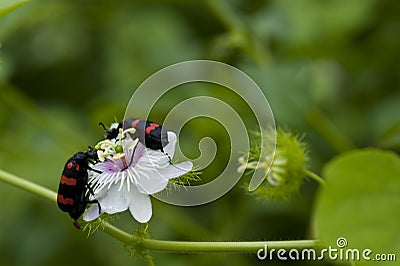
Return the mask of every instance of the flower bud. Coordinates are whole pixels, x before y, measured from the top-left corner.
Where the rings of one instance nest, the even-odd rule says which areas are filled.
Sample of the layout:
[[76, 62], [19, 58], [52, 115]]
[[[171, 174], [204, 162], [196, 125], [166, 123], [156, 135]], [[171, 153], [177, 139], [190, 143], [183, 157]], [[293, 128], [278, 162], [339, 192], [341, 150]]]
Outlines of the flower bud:
[[[276, 145], [275, 154], [269, 147], [268, 154], [261, 154], [261, 149], [260, 145], [253, 145], [247, 157], [248, 161], [243, 157], [239, 159], [239, 166], [238, 170], [260, 168], [265, 169], [266, 179], [254, 192], [258, 196], [277, 199], [281, 198], [285, 199], [299, 192], [302, 183], [305, 176], [305, 164], [307, 160], [307, 156], [306, 145], [299, 137], [281, 129], [278, 129], [276, 133]], [[259, 133], [257, 137], [262, 137]], [[266, 136], [264, 137], [268, 138], [271, 136]], [[267, 140], [265, 143], [269, 143]]]

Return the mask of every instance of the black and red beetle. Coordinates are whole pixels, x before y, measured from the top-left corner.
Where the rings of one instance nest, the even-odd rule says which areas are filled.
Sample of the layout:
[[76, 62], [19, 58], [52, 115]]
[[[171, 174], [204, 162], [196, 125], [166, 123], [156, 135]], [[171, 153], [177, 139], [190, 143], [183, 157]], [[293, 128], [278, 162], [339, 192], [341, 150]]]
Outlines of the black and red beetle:
[[122, 128], [124, 130], [131, 128], [135, 128], [137, 130], [132, 135], [132, 139], [138, 138], [138, 140], [148, 148], [155, 150], [160, 150], [164, 152], [163, 148], [169, 143], [168, 139], [168, 135], [166, 129], [161, 125], [151, 121], [134, 118], [130, 118], [123, 121], [119, 123], [117, 127], [111, 127], [108, 131], [105, 127], [103, 123], [98, 123], [105, 129], [107, 133], [106, 139], [113, 139], [117, 137], [120, 129]]
[[93, 149], [90, 149], [86, 152], [79, 152], [74, 155], [66, 162], [61, 178], [58, 191], [57, 199], [58, 207], [64, 212], [68, 212], [71, 218], [74, 219], [74, 226], [80, 230], [80, 226], [77, 220], [85, 211], [87, 204], [92, 203], [97, 203], [100, 211], [100, 205], [97, 200], [91, 201], [89, 199], [88, 191], [92, 194], [94, 194], [88, 183], [88, 170], [98, 171], [88, 166], [89, 162], [98, 162], [97, 151]]

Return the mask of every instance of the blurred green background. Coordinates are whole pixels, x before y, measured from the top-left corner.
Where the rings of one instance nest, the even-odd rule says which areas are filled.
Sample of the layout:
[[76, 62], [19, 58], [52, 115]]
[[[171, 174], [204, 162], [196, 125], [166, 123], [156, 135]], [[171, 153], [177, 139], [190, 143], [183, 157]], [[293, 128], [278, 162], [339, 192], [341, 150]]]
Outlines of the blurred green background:
[[[225, 1], [60, 1], [43, 0], [30, 2], [0, 18], [0, 168], [38, 183], [56, 191], [65, 161], [74, 153], [96, 143], [105, 133], [97, 125], [100, 120], [106, 123], [122, 119], [128, 101], [137, 86], [156, 71], [171, 64], [194, 59], [210, 59], [228, 63], [242, 70], [257, 82], [269, 100], [278, 125], [306, 135], [310, 150], [310, 168], [319, 173], [324, 164], [336, 155], [356, 147], [371, 146], [400, 151], [400, 22], [398, 1], [357, 0], [247, 1], [243, 0]], [[144, 261], [132, 258], [120, 243], [100, 232], [90, 238], [73, 227], [68, 216], [58, 210], [57, 205], [0, 182], [0, 265], [142, 265]], [[310, 218], [317, 184], [306, 180], [300, 195], [289, 201], [268, 201], [254, 199], [239, 185], [219, 200], [203, 206], [189, 208], [170, 206], [153, 200], [153, 217], [150, 222], [150, 231], [155, 238], [175, 240], [254, 240], [311, 239]], [[215, 176], [223, 168], [226, 132], [206, 119], [200, 119], [185, 126], [181, 139], [184, 151], [195, 157], [198, 153], [196, 140], [211, 135], [216, 141], [221, 152], [209, 169], [205, 169], [204, 178]], [[152, 252], [156, 265], [241, 265], [263, 264], [254, 255], [234, 254], [180, 254]], [[245, 105], [233, 95], [213, 92], [212, 86], [203, 84], [191, 90], [180, 90], [165, 97], [152, 114], [152, 119], [160, 122], [177, 101], [196, 95], [208, 95], [220, 98], [236, 106], [249, 127], [255, 126]], [[139, 225], [123, 213], [115, 223], [131, 233]], [[0, 0], [0, 8], [12, 6], [15, 1]], [[293, 265], [320, 265], [324, 263], [292, 262]], [[278, 262], [267, 262], [271, 265], [284, 265]]]

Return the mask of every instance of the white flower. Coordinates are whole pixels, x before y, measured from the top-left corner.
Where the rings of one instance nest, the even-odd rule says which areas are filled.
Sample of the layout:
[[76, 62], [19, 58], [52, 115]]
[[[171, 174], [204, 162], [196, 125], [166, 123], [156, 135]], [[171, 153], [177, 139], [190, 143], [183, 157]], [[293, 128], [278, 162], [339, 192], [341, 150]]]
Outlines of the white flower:
[[[148, 149], [141, 143], [128, 137], [122, 141], [124, 144], [124, 152], [107, 157], [105, 161], [93, 165], [92, 168], [101, 172], [89, 171], [89, 184], [93, 188], [94, 196], [90, 196], [91, 200], [97, 199], [101, 207], [101, 213], [107, 213], [112, 214], [124, 211], [128, 209], [132, 215], [138, 222], [143, 223], [148, 222], [152, 215], [152, 207], [149, 195], [159, 192], [165, 189], [168, 183], [169, 179], [178, 177], [188, 172], [192, 169], [193, 165], [190, 161], [183, 162], [178, 164], [171, 164], [168, 155], [173, 158], [177, 138], [174, 132], [168, 132], [168, 138], [169, 142], [164, 148], [165, 154], [159, 150]], [[94, 220], [100, 216], [98, 204], [94, 204], [83, 214], [83, 219], [87, 221]]]

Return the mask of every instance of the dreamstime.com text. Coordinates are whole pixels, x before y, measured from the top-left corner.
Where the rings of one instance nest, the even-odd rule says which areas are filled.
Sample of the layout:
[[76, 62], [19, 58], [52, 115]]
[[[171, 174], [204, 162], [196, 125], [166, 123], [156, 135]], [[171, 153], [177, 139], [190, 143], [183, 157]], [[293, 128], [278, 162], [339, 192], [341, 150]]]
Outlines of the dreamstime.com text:
[[258, 250], [257, 254], [258, 260], [274, 260], [276, 259], [285, 261], [286, 260], [314, 260], [312, 261], [330, 259], [330, 260], [353, 261], [358, 261], [362, 260], [369, 261], [396, 261], [396, 254], [392, 253], [375, 253], [370, 249], [365, 249], [361, 250], [353, 248], [346, 248], [347, 244], [347, 240], [342, 237], [338, 238], [336, 243], [337, 247], [330, 246], [321, 250], [317, 250], [312, 248], [302, 249], [292, 249], [288, 250], [284, 249], [275, 249], [273, 248], [269, 249], [267, 244], [265, 244], [264, 248]]

